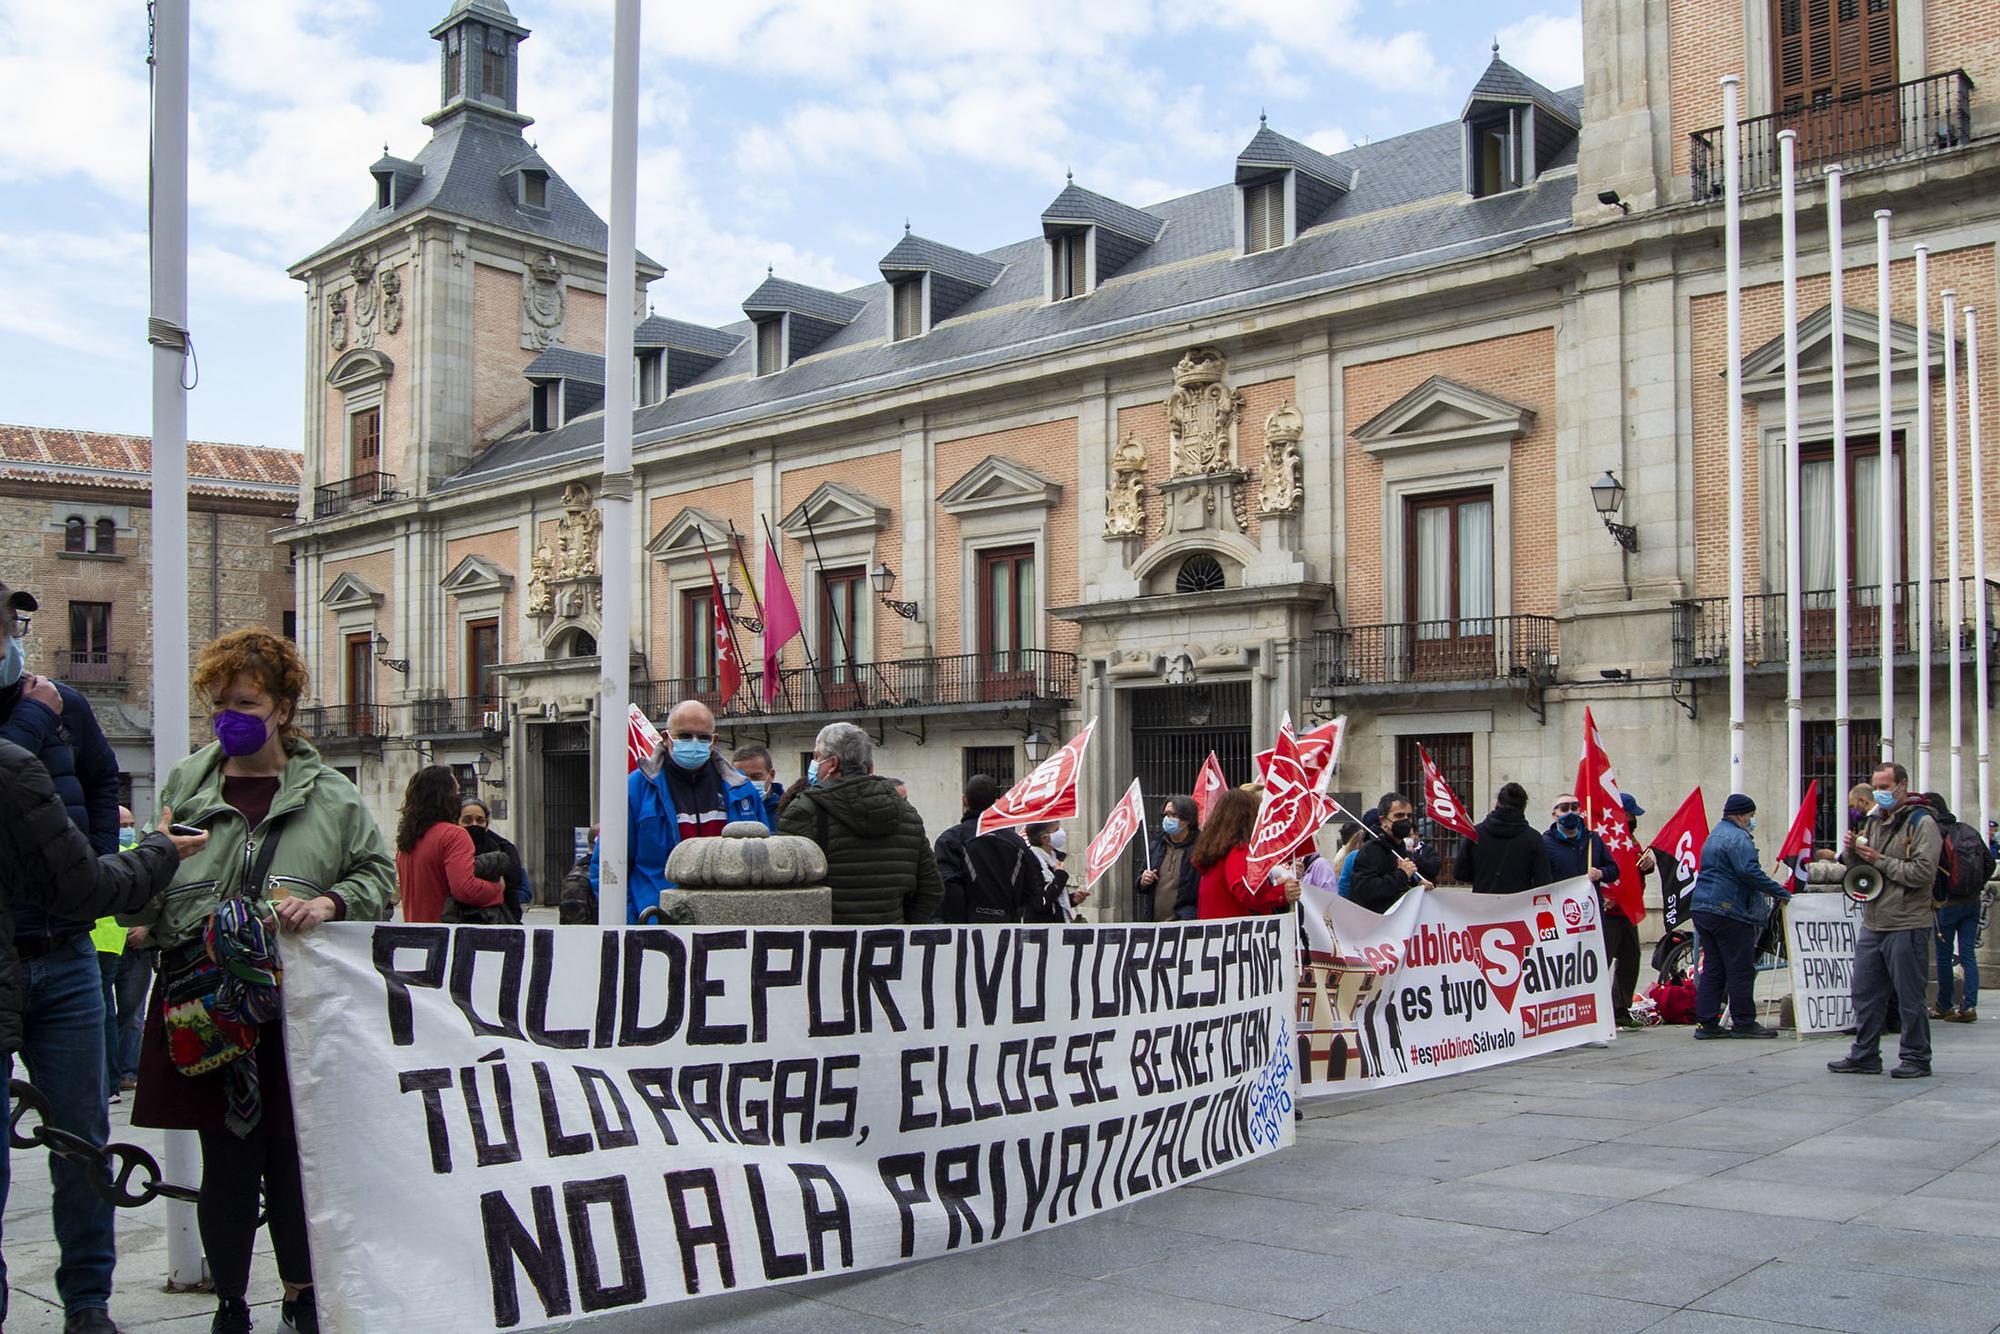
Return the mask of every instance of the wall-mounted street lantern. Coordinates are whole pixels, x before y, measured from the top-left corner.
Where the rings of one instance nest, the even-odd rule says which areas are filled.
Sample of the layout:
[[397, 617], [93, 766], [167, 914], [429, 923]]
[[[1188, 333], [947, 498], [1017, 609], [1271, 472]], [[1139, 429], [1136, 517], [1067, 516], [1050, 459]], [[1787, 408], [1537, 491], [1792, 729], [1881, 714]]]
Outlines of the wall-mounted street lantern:
[[878, 564], [871, 573], [871, 582], [883, 605], [904, 619], [914, 621], [919, 620], [919, 604], [913, 601], [900, 601], [888, 596], [896, 583], [896, 573], [884, 562]]
[[1590, 491], [1595, 509], [1602, 518], [1608, 531], [1625, 551], [1635, 553], [1640, 549], [1635, 527], [1616, 522], [1613, 517], [1621, 507], [1626, 488], [1608, 469], [1599, 480], [1591, 484]]

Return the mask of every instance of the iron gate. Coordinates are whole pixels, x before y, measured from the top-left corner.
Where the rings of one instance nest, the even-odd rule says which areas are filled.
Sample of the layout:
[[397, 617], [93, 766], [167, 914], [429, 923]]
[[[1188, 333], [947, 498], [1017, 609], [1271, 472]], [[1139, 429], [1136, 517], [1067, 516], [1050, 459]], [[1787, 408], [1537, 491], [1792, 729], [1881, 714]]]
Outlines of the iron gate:
[[561, 883], [575, 861], [574, 829], [592, 824], [591, 726], [585, 722], [537, 723], [528, 728], [541, 757], [541, 823], [537, 835], [541, 842], [540, 873], [537, 889], [542, 902], [558, 902]]
[[1134, 769], [1149, 803], [1149, 821], [1155, 814], [1158, 801], [1169, 795], [1189, 793], [1206, 756], [1214, 750], [1228, 782], [1237, 784], [1252, 780], [1251, 701], [1249, 681], [1216, 684], [1151, 687], [1130, 692]]

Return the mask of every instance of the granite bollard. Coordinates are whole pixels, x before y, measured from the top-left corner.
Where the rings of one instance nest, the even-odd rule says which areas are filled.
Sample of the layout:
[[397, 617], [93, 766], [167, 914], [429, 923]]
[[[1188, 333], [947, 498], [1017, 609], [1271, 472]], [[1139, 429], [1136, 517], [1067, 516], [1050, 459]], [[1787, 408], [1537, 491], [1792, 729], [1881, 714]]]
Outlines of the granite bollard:
[[831, 923], [831, 890], [824, 885], [826, 862], [822, 850], [808, 838], [773, 834], [757, 821], [739, 821], [728, 824], [719, 837], [685, 839], [673, 848], [666, 865], [666, 876], [676, 887], [661, 892], [660, 907], [664, 922], [674, 925], [727, 926], [826, 925]]

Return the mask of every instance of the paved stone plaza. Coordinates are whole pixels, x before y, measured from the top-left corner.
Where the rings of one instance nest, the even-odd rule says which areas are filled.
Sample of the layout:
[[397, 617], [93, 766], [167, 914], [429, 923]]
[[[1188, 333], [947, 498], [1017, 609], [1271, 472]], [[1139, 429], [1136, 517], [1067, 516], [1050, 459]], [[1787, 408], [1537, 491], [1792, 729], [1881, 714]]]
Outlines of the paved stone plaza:
[[[1311, 1103], [1296, 1147], [1274, 1158], [1102, 1217], [958, 1258], [596, 1321], [592, 1329], [826, 1331], [914, 1326], [994, 1330], [1262, 1331], [1304, 1322], [1369, 1331], [1562, 1331], [1745, 1334], [1752, 1330], [2000, 1331], [2000, 1024], [1938, 1025], [1936, 1078], [1906, 1082], [1825, 1074], [1839, 1040], [1694, 1043], [1684, 1027], [1628, 1035], [1602, 1051], [1580, 1050], [1377, 1095]], [[5, 1224], [16, 1331], [57, 1330], [46, 1176], [29, 1154], [19, 1154]], [[121, 1264], [114, 1313], [127, 1331], [205, 1331], [211, 1300], [159, 1292], [165, 1245], [158, 1205], [120, 1216]], [[277, 1328], [276, 1280], [265, 1251], [255, 1281], [260, 1331]]]

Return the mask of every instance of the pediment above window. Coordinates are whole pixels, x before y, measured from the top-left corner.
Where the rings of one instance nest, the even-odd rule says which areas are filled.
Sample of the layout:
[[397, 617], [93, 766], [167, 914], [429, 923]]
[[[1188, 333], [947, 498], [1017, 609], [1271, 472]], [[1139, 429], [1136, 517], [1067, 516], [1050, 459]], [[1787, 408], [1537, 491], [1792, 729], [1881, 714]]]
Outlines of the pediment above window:
[[780, 525], [787, 535], [798, 541], [808, 541], [814, 533], [821, 535], [876, 531], [885, 526], [889, 516], [889, 507], [867, 495], [834, 483], [823, 483], [801, 504], [787, 514]]
[[343, 573], [334, 580], [321, 597], [322, 605], [331, 610], [343, 611], [378, 608], [384, 601], [384, 594], [351, 573]]
[[1408, 451], [1512, 441], [1527, 433], [1535, 416], [1534, 410], [1440, 376], [1432, 376], [1353, 432], [1354, 439], [1368, 452], [1378, 457]]
[[[1849, 384], [1872, 385], [1879, 375], [1880, 335], [1877, 313], [1844, 307], [1844, 376]], [[1799, 385], [1805, 389], [1830, 386], [1832, 378], [1833, 342], [1831, 306], [1826, 304], [1798, 324]], [[1743, 363], [1743, 392], [1746, 399], [1769, 399], [1784, 393], [1784, 341], [1782, 333], [1746, 356]], [[1918, 337], [1914, 326], [1892, 319], [1890, 329], [1890, 367], [1893, 378], [1915, 375]], [[1944, 336], [1933, 333], [1930, 340], [1929, 360], [1934, 369], [1942, 366], [1945, 349]]]
[[461, 560], [441, 582], [440, 587], [450, 596], [462, 596], [503, 592], [513, 584], [514, 576], [483, 556], [469, 555]]
[[647, 552], [658, 560], [674, 560], [682, 558], [724, 559], [731, 549], [731, 534], [727, 523], [709, 512], [690, 506], [679, 511], [647, 544]]
[[372, 348], [354, 348], [342, 355], [327, 374], [327, 383], [337, 391], [349, 392], [385, 381], [393, 374], [393, 362], [389, 357]]
[[1026, 465], [999, 455], [989, 455], [939, 496], [938, 504], [949, 513], [957, 515], [998, 510], [1053, 508], [1061, 499], [1063, 486]]

